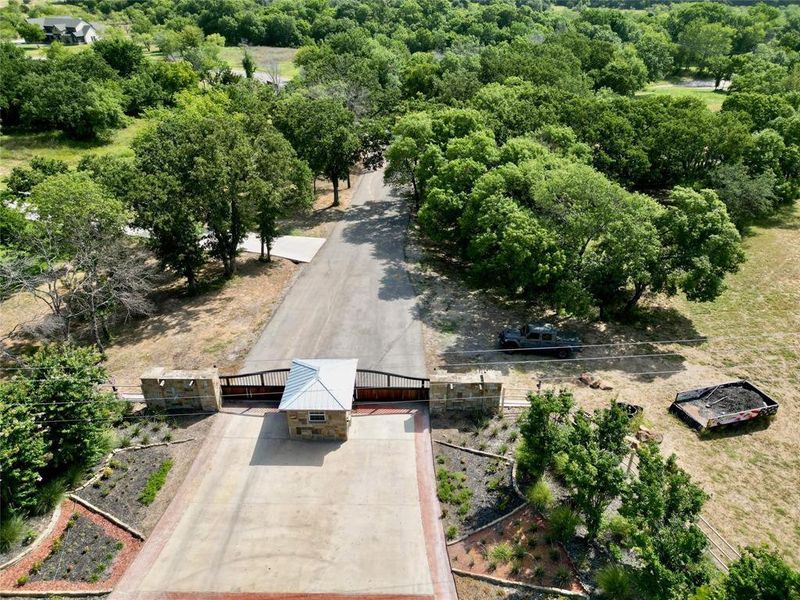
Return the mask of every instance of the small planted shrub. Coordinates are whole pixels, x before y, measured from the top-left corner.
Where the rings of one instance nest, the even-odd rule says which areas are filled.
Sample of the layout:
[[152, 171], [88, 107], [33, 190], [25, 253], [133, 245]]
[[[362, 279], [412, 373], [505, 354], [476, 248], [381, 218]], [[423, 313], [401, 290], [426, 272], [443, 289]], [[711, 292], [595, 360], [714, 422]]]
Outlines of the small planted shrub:
[[9, 515], [0, 525], [0, 551], [5, 552], [9, 550], [12, 546], [21, 540], [25, 532], [25, 524], [23, 519], [16, 515]]
[[568, 584], [571, 578], [571, 575], [569, 571], [566, 567], [560, 566], [556, 571], [554, 575], [554, 581], [560, 586], [564, 586]]
[[544, 577], [545, 573], [545, 569], [541, 565], [537, 565], [533, 570], [533, 574], [536, 579], [540, 580]]
[[540, 512], [545, 512], [552, 505], [553, 499], [553, 495], [547, 483], [541, 479], [534, 484], [530, 486], [526, 492], [526, 497], [534, 509]]
[[446, 459], [445, 459], [444, 455], [437, 455], [436, 460], [437, 464], [444, 464]]
[[580, 522], [580, 518], [573, 510], [566, 506], [559, 506], [550, 511], [548, 517], [550, 525], [550, 529], [555, 539], [563, 543], [568, 541], [574, 537], [577, 527]]
[[140, 441], [141, 445], [146, 445], [150, 443], [150, 438], [149, 434], [145, 433], [144, 432], [141, 436]]
[[524, 545], [520, 543], [515, 543], [512, 549], [513, 557], [516, 561], [520, 561], [524, 558], [526, 554], [526, 550]]
[[502, 455], [505, 455], [508, 451], [508, 444], [504, 442], [503, 444], [502, 442], [498, 448], [498, 453]]
[[31, 544], [35, 540], [37, 536], [37, 532], [33, 529], [28, 529], [21, 543], [26, 546]]
[[66, 491], [65, 483], [61, 479], [56, 479], [48, 482], [41, 486], [37, 499], [36, 510], [36, 514], [44, 514], [55, 508], [63, 499]]
[[496, 563], [504, 563], [510, 561], [514, 555], [514, 550], [511, 545], [505, 542], [501, 542], [491, 547], [488, 554], [489, 558]]
[[29, 579], [28, 575], [22, 575], [16, 579], [16, 584], [19, 588], [20, 587], [24, 586], [28, 581]]
[[113, 475], [114, 471], [109, 465], [102, 470], [101, 475], [101, 479], [106, 480], [110, 478]]
[[517, 440], [518, 435], [518, 431], [512, 431], [508, 434], [507, 438], [508, 442], [513, 443]]
[[138, 498], [139, 502], [145, 505], [151, 504], [154, 500], [158, 492], [162, 487], [173, 464], [172, 460], [168, 459], [163, 461], [157, 470], [151, 473], [141, 493]]
[[166, 431], [162, 437], [162, 441], [165, 442], [171, 442], [172, 440], [172, 434], [170, 431]]
[[487, 449], [487, 445], [486, 442], [481, 441], [478, 445], [478, 449], [482, 451], [484, 451]]
[[488, 481], [487, 486], [488, 491], [495, 491], [500, 488], [502, 482], [500, 478], [494, 477], [496, 478], [492, 478]]
[[607, 598], [610, 600], [633, 600], [635, 596], [633, 581], [629, 571], [622, 567], [617, 565], [612, 565], [602, 569], [598, 572], [596, 580], [598, 586], [603, 594], [603, 598]]
[[120, 437], [119, 442], [119, 447], [122, 448], [126, 448], [130, 446], [132, 442], [132, 439], [130, 435], [126, 434], [125, 434]]
[[518, 575], [521, 571], [522, 567], [522, 563], [521, 560], [514, 559], [511, 564], [510, 573], [510, 574], [514, 576]]
[[557, 562], [560, 560], [561, 554], [558, 548], [559, 547], [551, 547], [548, 552], [549, 559], [553, 562]]

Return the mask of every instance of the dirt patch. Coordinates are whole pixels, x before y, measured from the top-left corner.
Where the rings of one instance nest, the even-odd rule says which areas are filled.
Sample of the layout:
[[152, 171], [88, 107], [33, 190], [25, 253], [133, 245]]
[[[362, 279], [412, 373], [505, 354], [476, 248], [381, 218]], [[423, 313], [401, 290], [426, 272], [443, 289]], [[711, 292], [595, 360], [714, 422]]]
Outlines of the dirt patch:
[[455, 538], [469, 531], [485, 525], [503, 516], [522, 503], [512, 486], [512, 464], [502, 459], [483, 456], [434, 443], [438, 496], [443, 506], [442, 517], [447, 538]]
[[459, 575], [453, 575], [459, 600], [497, 600], [501, 598], [507, 600], [563, 600], [564, 596], [540, 592], [526, 588], [498, 585], [469, 576]]
[[171, 448], [167, 446], [157, 446], [149, 448], [116, 453], [112, 459], [102, 471], [102, 477], [79, 492], [79, 496], [94, 505], [137, 529], [141, 528], [145, 521], [149, 507], [141, 503], [138, 499], [149, 477], [166, 460], [171, 458]]
[[543, 517], [527, 506], [491, 527], [472, 534], [467, 538], [448, 547], [451, 563], [454, 568], [480, 574], [489, 575], [503, 579], [579, 592], [584, 591], [572, 566], [566, 551], [562, 545], [552, 542], [547, 524]]

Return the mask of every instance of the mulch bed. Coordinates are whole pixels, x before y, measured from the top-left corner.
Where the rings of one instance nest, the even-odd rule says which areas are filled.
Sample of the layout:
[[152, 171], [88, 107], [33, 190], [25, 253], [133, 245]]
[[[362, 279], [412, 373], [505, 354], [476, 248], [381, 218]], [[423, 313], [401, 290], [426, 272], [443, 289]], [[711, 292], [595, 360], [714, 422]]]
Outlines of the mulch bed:
[[435, 416], [431, 418], [432, 437], [436, 440], [446, 441], [450, 443], [512, 458], [519, 440], [519, 428], [516, 421], [519, 411], [513, 413], [505, 412], [493, 417], [478, 415], [462, 415], [455, 413]]
[[[73, 501], [67, 499], [62, 505], [60, 518], [53, 531], [42, 543], [19, 562], [0, 573], [0, 591], [43, 591], [47, 590], [76, 591], [107, 590], [114, 586], [141, 548], [142, 542], [117, 526]], [[105, 562], [109, 563], [96, 582], [72, 580], [72, 572], [79, 568], [82, 575]], [[54, 544], [66, 531], [60, 548], [51, 554]], [[67, 525], [75, 513], [79, 516], [69, 530]], [[33, 565], [41, 565], [38, 573], [31, 573]], [[20, 586], [20, 577], [27, 577], [28, 581]], [[109, 552], [113, 552], [112, 560], [107, 561]], [[44, 576], [53, 577], [43, 581]], [[66, 570], [71, 564], [73, 569]], [[117, 549], [119, 541], [122, 547]]]
[[443, 468], [452, 473], [463, 473], [465, 478], [463, 484], [471, 493], [468, 509], [465, 514], [459, 514], [458, 505], [443, 503], [443, 519], [445, 532], [451, 527], [456, 527], [458, 537], [470, 530], [481, 527], [501, 517], [520, 505], [522, 501], [513, 489], [512, 482], [512, 467], [510, 462], [498, 458], [486, 457], [439, 444], [434, 444], [435, 458], [435, 465], [437, 472]]
[[171, 457], [170, 446], [156, 446], [154, 447], [116, 453], [108, 464], [104, 476], [78, 492], [78, 496], [135, 528], [140, 529], [147, 515], [148, 507], [140, 503], [138, 499], [150, 475], [167, 459]]
[[[478, 574], [488, 575], [507, 580], [580, 592], [585, 592], [566, 551], [560, 544], [549, 543], [548, 525], [544, 518], [528, 506], [491, 527], [477, 532], [463, 540], [447, 547], [453, 568]], [[515, 553], [507, 560], [498, 560], [493, 557], [493, 549], [500, 544], [507, 544]]]
[[85, 517], [75, 513], [70, 519], [62, 535], [58, 540], [59, 548], [46, 557], [39, 568], [32, 569], [29, 578], [31, 582], [59, 580], [94, 582], [105, 580], [109, 569], [117, 552], [125, 545], [121, 542], [105, 534], [103, 528]]

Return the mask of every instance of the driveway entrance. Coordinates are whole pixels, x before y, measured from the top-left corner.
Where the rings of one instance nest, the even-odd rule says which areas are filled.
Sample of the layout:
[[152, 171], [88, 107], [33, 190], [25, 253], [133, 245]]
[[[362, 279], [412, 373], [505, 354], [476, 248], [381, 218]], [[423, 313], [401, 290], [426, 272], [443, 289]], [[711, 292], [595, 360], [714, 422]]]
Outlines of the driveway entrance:
[[432, 475], [418, 476], [418, 462], [433, 468], [424, 411], [384, 408], [355, 410], [348, 442], [313, 442], [288, 440], [285, 415], [262, 408], [229, 408], [220, 413], [209, 438], [179, 493], [114, 594], [117, 598], [202, 597], [206, 594], [254, 593], [283, 594], [411, 595], [431, 597], [440, 586], [433, 582], [449, 569], [440, 563], [443, 540], [437, 524]]

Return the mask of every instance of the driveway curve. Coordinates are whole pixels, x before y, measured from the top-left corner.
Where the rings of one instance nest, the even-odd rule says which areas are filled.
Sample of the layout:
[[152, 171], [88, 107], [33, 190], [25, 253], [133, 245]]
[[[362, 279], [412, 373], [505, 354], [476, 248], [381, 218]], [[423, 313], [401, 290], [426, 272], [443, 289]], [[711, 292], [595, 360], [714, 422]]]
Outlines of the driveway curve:
[[404, 202], [393, 189], [383, 183], [383, 169], [360, 177], [348, 209], [312, 262], [305, 266], [246, 358], [242, 371], [249, 372], [286, 367], [293, 358], [359, 358], [359, 368], [380, 370], [421, 377], [426, 375], [421, 322], [415, 317], [416, 295], [407, 273], [404, 254], [405, 232], [408, 220]]

